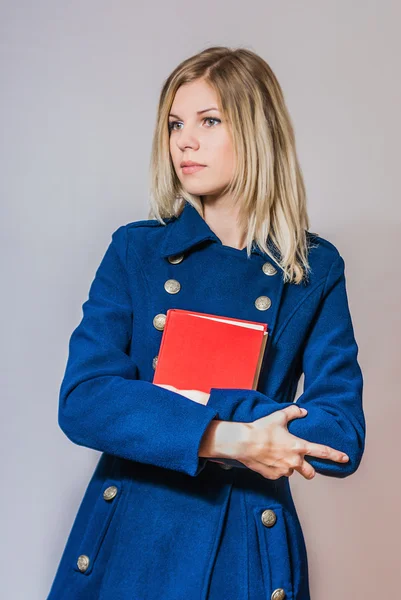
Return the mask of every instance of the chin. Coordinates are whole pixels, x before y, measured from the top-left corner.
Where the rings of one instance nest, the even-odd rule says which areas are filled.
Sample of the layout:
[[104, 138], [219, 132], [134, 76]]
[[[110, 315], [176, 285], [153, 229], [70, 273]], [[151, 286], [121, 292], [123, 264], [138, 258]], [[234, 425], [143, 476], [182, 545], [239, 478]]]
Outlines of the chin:
[[194, 187], [192, 188], [187, 186], [183, 186], [186, 192], [193, 195], [198, 196], [207, 195], [209, 192], [199, 188]]

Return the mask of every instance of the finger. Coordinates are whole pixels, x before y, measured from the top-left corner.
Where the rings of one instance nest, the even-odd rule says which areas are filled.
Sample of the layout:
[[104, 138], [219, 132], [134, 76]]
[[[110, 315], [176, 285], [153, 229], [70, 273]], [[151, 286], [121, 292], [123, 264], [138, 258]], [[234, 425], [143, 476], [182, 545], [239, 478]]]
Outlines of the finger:
[[288, 467], [287, 469], [270, 465], [260, 461], [255, 460], [249, 461], [244, 460], [243, 463], [246, 467], [261, 475], [267, 479], [276, 480], [283, 476], [290, 477], [293, 473], [296, 467]]
[[305, 478], [309, 480], [314, 478], [316, 472], [314, 468], [305, 460], [304, 459], [301, 465], [302, 466], [295, 467], [293, 468], [297, 471]]
[[283, 476], [282, 470], [277, 467], [271, 466], [267, 466], [266, 464], [258, 462], [253, 464], [250, 468], [261, 475], [266, 479], [272, 480], [276, 480]]
[[292, 404], [292, 405], [285, 408], [280, 410], [280, 412], [285, 413], [284, 414], [286, 418], [286, 422], [290, 421], [291, 419], [303, 417], [307, 414], [307, 409], [304, 408], [299, 406], [295, 403]]
[[[263, 465], [263, 468], [253, 469], [260, 473], [264, 478], [276, 480], [284, 476], [288, 478], [292, 476], [295, 470], [300, 470], [301, 472], [301, 467], [295, 468], [288, 468], [285, 473], [282, 468], [271, 466], [267, 467], [266, 465]], [[310, 477], [306, 477], [309, 479]]]
[[315, 456], [313, 457], [328, 459], [337, 462], [345, 463], [348, 462], [349, 458], [346, 454], [338, 450], [332, 448], [328, 446], [309, 442], [305, 447], [303, 451], [304, 455]]

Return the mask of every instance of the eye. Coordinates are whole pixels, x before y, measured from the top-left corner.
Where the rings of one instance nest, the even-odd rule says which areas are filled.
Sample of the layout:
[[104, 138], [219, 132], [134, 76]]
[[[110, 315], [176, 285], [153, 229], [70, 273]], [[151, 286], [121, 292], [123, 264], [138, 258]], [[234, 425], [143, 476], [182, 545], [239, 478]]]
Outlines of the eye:
[[176, 124], [181, 122], [177, 121], [170, 121], [168, 125], [168, 127], [169, 131], [175, 130], [174, 129]]
[[[169, 132], [173, 131], [171, 130], [175, 130], [177, 131], [179, 129], [175, 129], [175, 125], [178, 125], [183, 123], [180, 121], [170, 121], [168, 125]], [[213, 121], [217, 123], [221, 123], [221, 120], [217, 118], [210, 117], [206, 117], [201, 121]], [[209, 128], [214, 127], [214, 125], [210, 126], [212, 127], [207, 127]]]
[[207, 117], [203, 120], [208, 121], [212, 121], [219, 122], [220, 124], [221, 120], [220, 119], [211, 117]]

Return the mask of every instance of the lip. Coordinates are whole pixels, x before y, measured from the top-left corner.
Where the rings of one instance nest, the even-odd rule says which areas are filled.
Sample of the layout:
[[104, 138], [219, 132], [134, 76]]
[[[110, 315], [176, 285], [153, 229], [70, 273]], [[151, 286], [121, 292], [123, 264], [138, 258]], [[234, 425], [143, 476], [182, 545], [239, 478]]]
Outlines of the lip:
[[200, 165], [194, 164], [195, 165], [186, 166], [182, 167], [182, 172], [185, 174], [189, 174], [194, 173], [206, 167], [204, 165]]
[[182, 161], [180, 164], [180, 166], [181, 168], [185, 167], [194, 166], [205, 166], [204, 164], [198, 163], [194, 161], [189, 160], [187, 161]]

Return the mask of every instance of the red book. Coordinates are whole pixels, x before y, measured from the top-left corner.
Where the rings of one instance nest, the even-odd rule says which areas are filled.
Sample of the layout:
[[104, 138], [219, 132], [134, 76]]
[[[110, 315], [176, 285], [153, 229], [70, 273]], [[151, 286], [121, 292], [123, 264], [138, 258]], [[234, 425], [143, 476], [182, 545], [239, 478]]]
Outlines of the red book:
[[196, 389], [209, 393], [211, 388], [231, 388], [256, 389], [268, 335], [267, 324], [263, 323], [180, 309], [168, 309], [154, 375], [153, 383], [172, 385], [180, 389]]

